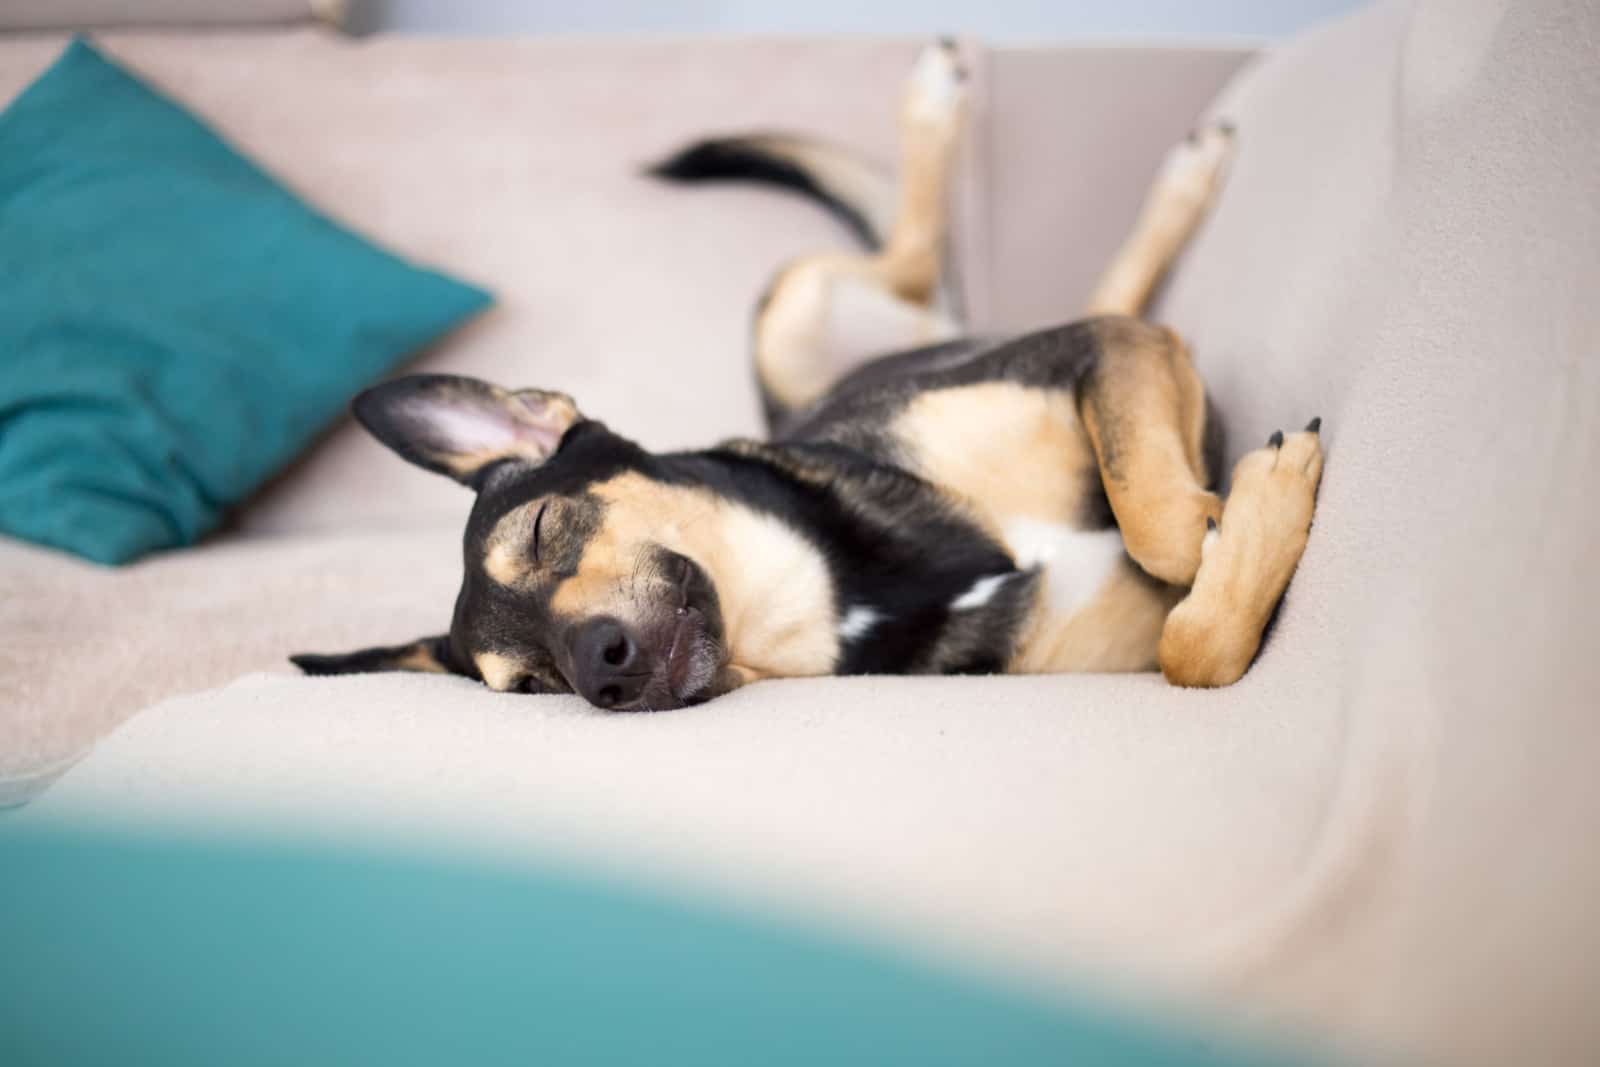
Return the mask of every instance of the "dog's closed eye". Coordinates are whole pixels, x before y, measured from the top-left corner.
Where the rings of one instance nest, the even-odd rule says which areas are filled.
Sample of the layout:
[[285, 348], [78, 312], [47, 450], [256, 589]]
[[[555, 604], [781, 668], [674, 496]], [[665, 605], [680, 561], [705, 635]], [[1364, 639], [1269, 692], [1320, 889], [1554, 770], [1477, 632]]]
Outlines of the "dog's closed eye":
[[550, 504], [546, 502], [540, 506], [534, 523], [532, 541], [532, 554], [536, 563], [540, 561], [540, 544], [542, 525]]

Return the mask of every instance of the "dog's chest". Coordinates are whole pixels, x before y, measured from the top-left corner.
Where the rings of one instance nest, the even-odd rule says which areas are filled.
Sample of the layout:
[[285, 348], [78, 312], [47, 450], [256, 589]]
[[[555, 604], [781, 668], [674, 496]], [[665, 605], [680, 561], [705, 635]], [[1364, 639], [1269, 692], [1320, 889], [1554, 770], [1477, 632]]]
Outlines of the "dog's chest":
[[1174, 598], [1174, 591], [1146, 577], [1128, 557], [1118, 529], [1080, 530], [1068, 524], [1020, 518], [1005, 525], [1004, 542], [1019, 567], [1040, 573], [1034, 606], [1017, 633], [1007, 670], [1011, 673], [1112, 672], [1145, 670], [1154, 668], [1161, 629]]
[[[1151, 667], [1171, 593], [1151, 582], [1127, 559], [1119, 529], [1098, 525], [1099, 470], [1069, 390], [1030, 388], [1005, 380], [922, 394], [913, 400], [895, 424], [896, 436], [922, 475], [967, 502], [981, 525], [1006, 549], [1019, 569], [1038, 571], [1034, 603], [1016, 634], [1007, 668], [1011, 672], [1100, 671], [1136, 670]], [[958, 611], [975, 603], [986, 591], [979, 582], [952, 606]]]

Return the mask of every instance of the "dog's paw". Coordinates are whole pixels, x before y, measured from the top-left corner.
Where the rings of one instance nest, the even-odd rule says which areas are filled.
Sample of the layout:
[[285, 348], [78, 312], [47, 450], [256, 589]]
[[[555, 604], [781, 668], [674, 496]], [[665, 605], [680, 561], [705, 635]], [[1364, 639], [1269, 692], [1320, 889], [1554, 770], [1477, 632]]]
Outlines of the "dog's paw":
[[1211, 522], [1201, 545], [1201, 563], [1190, 593], [1170, 614], [1162, 635], [1160, 655], [1163, 672], [1176, 684], [1195, 686], [1226, 686], [1242, 676], [1255, 656], [1265, 626], [1296, 568], [1306, 545], [1323, 464], [1319, 419], [1314, 419], [1302, 433], [1274, 433], [1265, 447], [1248, 453], [1238, 462], [1220, 523]]
[[1157, 184], [1162, 198], [1196, 212], [1203, 212], [1210, 207], [1220, 190], [1236, 146], [1235, 129], [1229, 122], [1218, 120], [1206, 124], [1191, 132], [1187, 138], [1169, 150], [1163, 162]]
[[925, 46], [914, 64], [905, 92], [905, 117], [914, 122], [939, 126], [956, 124], [959, 120], [966, 96], [967, 69], [961, 61], [954, 39], [946, 37]]

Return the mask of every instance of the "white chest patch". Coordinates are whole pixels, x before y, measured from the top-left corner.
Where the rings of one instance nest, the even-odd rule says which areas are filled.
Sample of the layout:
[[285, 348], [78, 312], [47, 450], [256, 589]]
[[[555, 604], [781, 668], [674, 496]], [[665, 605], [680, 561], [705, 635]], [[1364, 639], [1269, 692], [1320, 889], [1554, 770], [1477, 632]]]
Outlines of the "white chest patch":
[[1008, 573], [983, 577], [978, 579], [964, 592], [950, 603], [950, 610], [959, 612], [979, 608], [988, 603], [999, 589], [1015, 575]]
[[870, 607], [862, 605], [850, 607], [840, 622], [838, 629], [840, 640], [846, 642], [854, 641], [863, 637], [885, 617], [881, 613]]
[[1020, 517], [1006, 524], [1002, 537], [1020, 569], [1042, 568], [1041, 589], [1051, 614], [1058, 618], [1070, 617], [1087, 604], [1113, 574], [1124, 553], [1124, 546], [1118, 530], [1081, 531], [1062, 524]]

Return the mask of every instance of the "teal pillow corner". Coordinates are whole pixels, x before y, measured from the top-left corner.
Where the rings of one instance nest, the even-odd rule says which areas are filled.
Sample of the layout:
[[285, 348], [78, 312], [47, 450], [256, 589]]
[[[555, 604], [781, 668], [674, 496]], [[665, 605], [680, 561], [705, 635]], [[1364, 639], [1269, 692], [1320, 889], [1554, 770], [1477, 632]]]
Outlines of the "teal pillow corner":
[[7, 872], [5, 908], [0, 908], [0, 1058], [9, 1064], [162, 1065], [382, 1064], [389, 1067], [436, 1064], [745, 1067], [951, 1067], [981, 1063], [1019, 1067], [1311, 1067], [1336, 1061], [1176, 1015], [1170, 1018], [1093, 991], [1041, 990], [991, 974], [981, 976], [790, 920], [687, 898], [644, 884], [621, 885], [535, 861], [499, 866], [469, 857], [387, 851], [364, 844], [121, 831], [87, 823], [14, 824], [0, 816], [0, 869]]
[[387, 253], [310, 208], [187, 112], [78, 39], [0, 115], [0, 532], [113, 565], [156, 550], [191, 544], [217, 525], [225, 513], [308, 445], [354, 394], [492, 303], [489, 292]]

